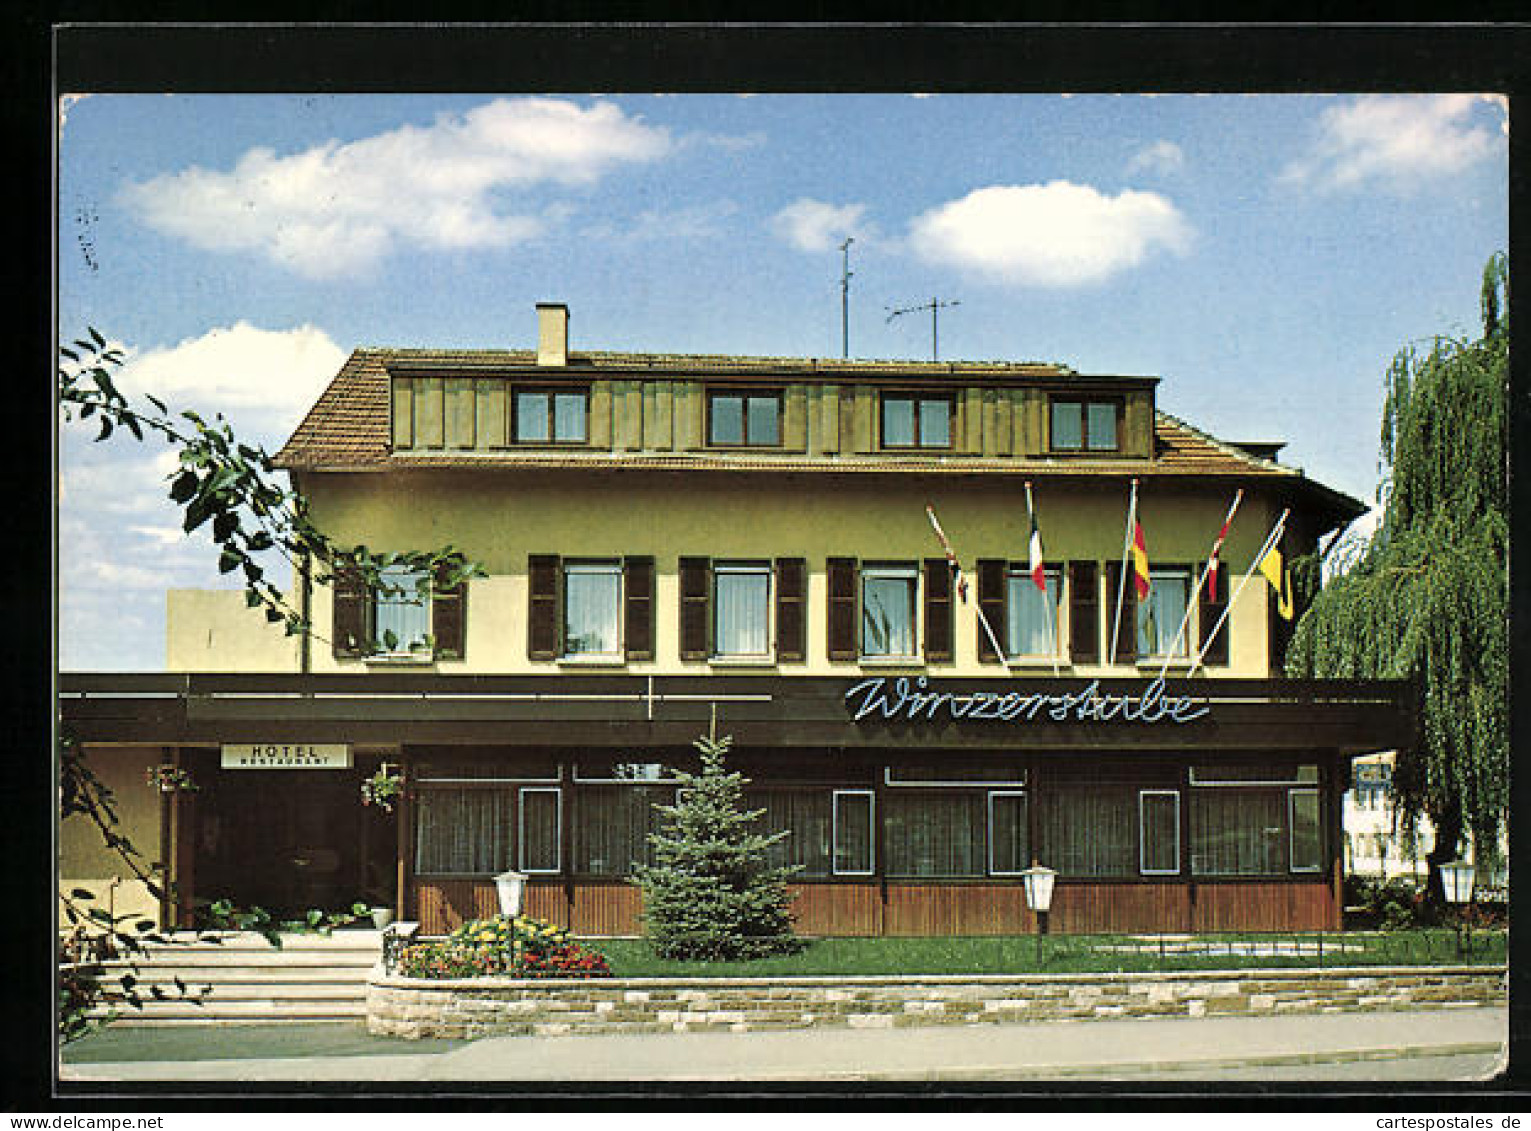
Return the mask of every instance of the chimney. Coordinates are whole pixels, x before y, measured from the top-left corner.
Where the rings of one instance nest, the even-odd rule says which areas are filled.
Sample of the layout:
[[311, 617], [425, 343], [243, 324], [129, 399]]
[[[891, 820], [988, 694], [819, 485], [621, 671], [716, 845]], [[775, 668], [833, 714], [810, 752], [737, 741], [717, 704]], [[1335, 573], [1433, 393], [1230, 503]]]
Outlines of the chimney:
[[537, 303], [538, 323], [537, 365], [542, 366], [566, 366], [568, 358], [568, 307], [561, 303]]

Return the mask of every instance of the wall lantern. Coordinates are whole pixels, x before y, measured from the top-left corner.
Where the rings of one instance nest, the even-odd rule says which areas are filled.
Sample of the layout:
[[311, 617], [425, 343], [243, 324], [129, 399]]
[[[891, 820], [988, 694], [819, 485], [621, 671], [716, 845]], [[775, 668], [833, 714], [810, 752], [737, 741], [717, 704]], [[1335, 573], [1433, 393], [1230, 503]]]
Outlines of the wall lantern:
[[1467, 939], [1466, 952], [1470, 957], [1471, 949], [1471, 905], [1476, 866], [1461, 859], [1442, 865], [1440, 869], [1444, 896], [1448, 904], [1461, 908], [1457, 923], [1457, 950], [1459, 956], [1463, 954], [1462, 921], [1467, 921]]
[[1056, 874], [1055, 870], [1040, 865], [1034, 861], [1032, 866], [1021, 873], [1028, 908], [1035, 913], [1038, 922], [1037, 943], [1037, 964], [1041, 966], [1042, 954], [1042, 936], [1047, 933], [1048, 919]]
[[494, 876], [500, 911], [503, 916], [514, 917], [521, 913], [527, 875], [512, 870]]

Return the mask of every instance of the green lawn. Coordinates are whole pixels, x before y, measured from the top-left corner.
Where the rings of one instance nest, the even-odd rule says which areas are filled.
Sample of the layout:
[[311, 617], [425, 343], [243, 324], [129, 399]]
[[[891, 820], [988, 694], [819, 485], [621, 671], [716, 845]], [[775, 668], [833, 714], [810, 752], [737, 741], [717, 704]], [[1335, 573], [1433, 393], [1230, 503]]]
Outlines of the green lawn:
[[1473, 934], [1471, 956], [1459, 959], [1456, 934], [1449, 930], [1420, 930], [1385, 933], [1166, 935], [1048, 935], [1039, 940], [1036, 936], [934, 938], [818, 939], [796, 955], [740, 962], [682, 962], [656, 959], [643, 939], [593, 939], [591, 945], [606, 955], [614, 975], [621, 977], [668, 976], [734, 976], [968, 974], [1130, 972], [1244, 968], [1475, 964], [1500, 965], [1506, 962], [1506, 934], [1502, 931]]

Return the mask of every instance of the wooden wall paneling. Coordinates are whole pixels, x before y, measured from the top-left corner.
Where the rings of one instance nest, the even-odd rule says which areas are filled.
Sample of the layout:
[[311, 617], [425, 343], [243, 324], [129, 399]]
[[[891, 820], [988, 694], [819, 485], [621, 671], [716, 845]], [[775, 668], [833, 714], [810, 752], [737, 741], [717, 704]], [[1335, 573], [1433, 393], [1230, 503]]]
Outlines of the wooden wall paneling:
[[391, 433], [393, 446], [397, 449], [408, 449], [414, 445], [414, 422], [413, 418], [414, 390], [414, 382], [412, 378], [398, 377], [392, 379], [391, 418]]
[[1188, 894], [1183, 883], [1095, 883], [1076, 881], [1059, 883], [1055, 886], [1050, 926], [1053, 931], [1068, 933], [1107, 933], [1175, 930], [1188, 920]]
[[475, 446], [475, 400], [474, 383], [471, 378], [454, 378], [445, 378], [445, 405], [446, 415], [445, 440], [447, 448], [470, 449]]
[[508, 441], [508, 386], [505, 380], [493, 378], [480, 378], [475, 383], [475, 447], [482, 449], [504, 448]]
[[415, 446], [419, 448], [442, 448], [444, 441], [444, 387], [442, 378], [419, 378], [415, 380]]
[[1024, 934], [1036, 931], [1036, 917], [1027, 907], [1022, 883], [895, 883], [889, 885], [885, 935], [907, 937], [951, 935], [956, 936], [986, 936]]
[[790, 907], [796, 933], [811, 936], [846, 936], [861, 937], [876, 936], [883, 933], [882, 901], [877, 883], [825, 883], [788, 885], [795, 897]]
[[612, 420], [613, 416], [612, 397], [612, 382], [604, 380], [592, 382], [588, 406], [589, 415], [588, 426], [588, 436], [590, 445], [595, 448], [609, 450], [612, 446]]
[[568, 914], [568, 926], [575, 934], [585, 936], [632, 936], [641, 934], [641, 892], [636, 885], [619, 880], [610, 882], [594, 881], [578, 881], [573, 886], [573, 899]]
[[1199, 932], [1244, 931], [1305, 931], [1334, 929], [1330, 885], [1324, 877], [1309, 882], [1271, 881], [1199, 882], [1193, 929]]
[[801, 383], [786, 386], [783, 394], [781, 436], [783, 451], [806, 452], [808, 440], [808, 406], [807, 387]]
[[814, 427], [810, 429], [810, 443], [816, 445], [814, 450], [826, 454], [836, 454], [840, 449], [840, 385], [830, 384], [817, 386], [818, 417]]

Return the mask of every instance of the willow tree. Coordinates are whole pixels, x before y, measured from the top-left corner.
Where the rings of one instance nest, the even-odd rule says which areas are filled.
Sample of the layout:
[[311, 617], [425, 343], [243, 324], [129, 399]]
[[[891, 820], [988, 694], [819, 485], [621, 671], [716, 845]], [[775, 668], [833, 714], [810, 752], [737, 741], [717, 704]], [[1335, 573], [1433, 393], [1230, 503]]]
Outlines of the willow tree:
[[1427, 816], [1436, 832], [1429, 859], [1432, 888], [1438, 891], [1438, 869], [1470, 840], [1482, 858], [1496, 858], [1507, 815], [1509, 788], [1508, 691], [1509, 668], [1507, 459], [1509, 277], [1505, 257], [1498, 253], [1485, 266], [1482, 290], [1482, 336], [1473, 341], [1437, 337], [1427, 354], [1407, 347], [1395, 357], [1386, 375], [1380, 451], [1380, 524], [1367, 545], [1324, 587], [1298, 626], [1288, 654], [1288, 675], [1325, 678], [1418, 678], [1421, 727], [1416, 746], [1399, 752], [1393, 774], [1398, 824], [1412, 837]]

